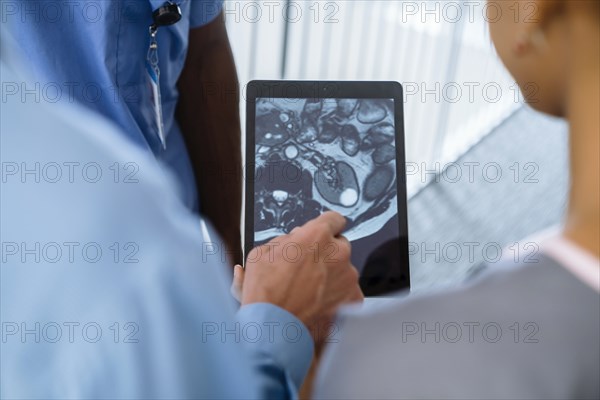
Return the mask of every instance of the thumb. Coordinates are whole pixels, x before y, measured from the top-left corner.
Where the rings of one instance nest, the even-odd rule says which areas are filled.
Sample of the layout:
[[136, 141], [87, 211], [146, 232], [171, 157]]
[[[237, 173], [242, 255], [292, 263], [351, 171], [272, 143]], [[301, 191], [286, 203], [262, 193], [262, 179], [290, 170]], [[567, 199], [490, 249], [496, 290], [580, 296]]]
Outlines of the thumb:
[[233, 280], [230, 291], [234, 298], [239, 302], [241, 301], [243, 286], [244, 275], [245, 271], [241, 265], [234, 265], [234, 271]]

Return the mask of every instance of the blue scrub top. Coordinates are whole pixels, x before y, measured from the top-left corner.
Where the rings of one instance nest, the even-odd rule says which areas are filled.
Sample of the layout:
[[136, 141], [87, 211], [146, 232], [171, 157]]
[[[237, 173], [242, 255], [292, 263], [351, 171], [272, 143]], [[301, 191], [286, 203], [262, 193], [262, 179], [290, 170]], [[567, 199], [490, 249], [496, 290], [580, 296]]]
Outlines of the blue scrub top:
[[[28, 100], [23, 102], [18, 94], [3, 94], [0, 123], [0, 158], [2, 162], [0, 185], [0, 323], [1, 329], [0, 398], [45, 399], [259, 399], [295, 398], [312, 360], [313, 344], [309, 330], [295, 316], [272, 304], [258, 303], [237, 308], [230, 294], [224, 245], [210, 224], [183, 208], [173, 189], [172, 182], [149, 154], [133, 147], [111, 123], [81, 107]], [[1, 61], [0, 82], [3, 89], [20, 82], [33, 84]], [[0, 34], [2, 60], [8, 59], [4, 34]]]
[[20, 91], [27, 101], [35, 97], [46, 102], [78, 102], [117, 123], [123, 133], [139, 147], [151, 152], [171, 168], [177, 177], [181, 196], [187, 208], [198, 210], [197, 193], [193, 171], [180, 129], [175, 119], [175, 110], [178, 98], [177, 82], [185, 62], [189, 30], [207, 24], [220, 14], [223, 0], [180, 0], [175, 2], [181, 7], [182, 19], [174, 25], [160, 28], [157, 35], [164, 126], [167, 139], [167, 148], [163, 151], [156, 131], [153, 101], [146, 70], [146, 61], [150, 39], [148, 29], [153, 20], [151, 12], [164, 4], [164, 0], [87, 1], [32, 1], [12, 2], [3, 6], [3, 18], [17, 39], [35, 82], [33, 86]]

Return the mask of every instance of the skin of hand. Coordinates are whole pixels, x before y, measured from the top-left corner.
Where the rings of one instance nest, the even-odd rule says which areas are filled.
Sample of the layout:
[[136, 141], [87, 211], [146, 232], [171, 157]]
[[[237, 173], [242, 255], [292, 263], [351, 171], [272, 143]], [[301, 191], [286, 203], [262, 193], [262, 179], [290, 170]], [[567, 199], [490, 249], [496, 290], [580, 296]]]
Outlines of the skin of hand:
[[[260, 302], [272, 303], [285, 309], [301, 320], [311, 331], [317, 347], [320, 348], [327, 335], [333, 316], [340, 305], [352, 302], [360, 302], [364, 299], [358, 283], [358, 272], [350, 263], [351, 246], [347, 239], [340, 235], [346, 223], [342, 216], [333, 212], [328, 212], [300, 227], [295, 229], [290, 234], [279, 237], [264, 245], [253, 249], [248, 256], [245, 270], [239, 265], [235, 265], [233, 283], [231, 289], [232, 293], [243, 305]], [[331, 251], [332, 245], [335, 251]]]

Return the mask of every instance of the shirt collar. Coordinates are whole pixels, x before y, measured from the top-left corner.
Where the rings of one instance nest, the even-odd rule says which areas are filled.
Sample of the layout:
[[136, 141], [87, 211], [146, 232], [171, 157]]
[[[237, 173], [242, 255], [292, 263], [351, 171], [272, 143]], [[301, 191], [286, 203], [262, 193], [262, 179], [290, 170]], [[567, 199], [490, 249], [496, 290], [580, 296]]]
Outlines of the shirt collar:
[[598, 292], [600, 292], [600, 260], [588, 251], [574, 243], [561, 234], [544, 239], [541, 243], [541, 249], [544, 253], [557, 261], [566, 269], [586, 284]]

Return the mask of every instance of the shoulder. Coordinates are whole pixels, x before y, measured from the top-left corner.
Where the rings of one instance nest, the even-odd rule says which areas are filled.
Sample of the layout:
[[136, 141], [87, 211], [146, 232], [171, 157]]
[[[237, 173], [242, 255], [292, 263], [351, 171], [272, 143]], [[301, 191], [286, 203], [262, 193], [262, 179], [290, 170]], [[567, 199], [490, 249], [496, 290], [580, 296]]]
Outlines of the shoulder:
[[[228, 295], [222, 251], [205, 251], [205, 242], [199, 218], [185, 209], [173, 190], [171, 180], [154, 159], [127, 141], [111, 123], [80, 107], [21, 101], [18, 97], [2, 104], [1, 130], [3, 171], [1, 201], [2, 239], [25, 249], [35, 249], [35, 253], [23, 258], [18, 252], [2, 261], [2, 301], [7, 303], [6, 318], [12, 321], [52, 321], [63, 329], [62, 339], [56, 343], [23, 343], [6, 346], [6, 359], [14, 361], [15, 367], [6, 373], [13, 384], [6, 388], [7, 393], [21, 393], [28, 398], [37, 390], [49, 390], [43, 385], [20, 386], [21, 378], [29, 373], [30, 365], [18, 360], [31, 360], [61, 367], [46, 369], [40, 376], [40, 382], [55, 382], [59, 397], [91, 388], [100, 393], [117, 393], [119, 389], [130, 388], [134, 394], [141, 387], [130, 371], [142, 371], [147, 360], [153, 365], [163, 365], [170, 375], [163, 381], [195, 385], [192, 389], [204, 394], [219, 388], [189, 375], [208, 368], [208, 361], [219, 360], [218, 347], [197, 343], [203, 321], [233, 321], [234, 304]], [[102, 335], [94, 346], [80, 336], [83, 328], [91, 322]], [[64, 324], [75, 320], [76, 342], [69, 342]], [[180, 349], [195, 349], [200, 354], [194, 358]], [[203, 375], [213, 378], [219, 372], [210, 370]], [[57, 376], [54, 372], [68, 370], [74, 373]], [[132, 338], [140, 344], [122, 345]], [[9, 78], [3, 66], [3, 83]], [[185, 375], [175, 363], [184, 364]], [[10, 163], [11, 173], [3, 174]]]
[[[597, 338], [600, 333], [598, 294], [577, 280], [550, 258], [541, 255], [538, 263], [529, 265], [508, 263], [459, 289], [447, 290], [427, 295], [416, 295], [373, 312], [353, 311], [344, 313], [340, 319], [338, 342], [329, 347], [323, 363], [323, 374], [317, 384], [325, 398], [346, 395], [353, 397], [369, 396], [398, 398], [489, 397], [574, 397], [569, 390], [576, 381], [588, 393], [598, 393], [597, 381], [591, 378], [599, 369], [597, 360], [600, 352]], [[348, 382], [350, 387], [342, 393], [324, 382]]]

